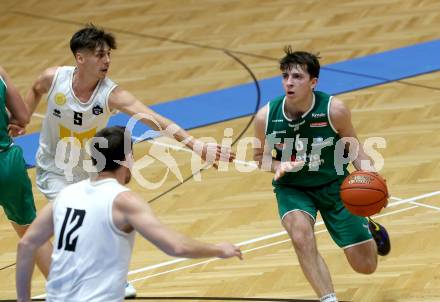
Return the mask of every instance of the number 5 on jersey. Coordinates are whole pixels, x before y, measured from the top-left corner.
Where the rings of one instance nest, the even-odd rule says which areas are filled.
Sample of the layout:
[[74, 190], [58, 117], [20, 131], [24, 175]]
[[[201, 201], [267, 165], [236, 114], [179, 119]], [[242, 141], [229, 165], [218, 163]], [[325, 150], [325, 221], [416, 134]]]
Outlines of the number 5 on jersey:
[[82, 124], [82, 117], [83, 119], [82, 115], [84, 115], [80, 112], [78, 112], [74, 111], [74, 124], [77, 125], [81, 126]]

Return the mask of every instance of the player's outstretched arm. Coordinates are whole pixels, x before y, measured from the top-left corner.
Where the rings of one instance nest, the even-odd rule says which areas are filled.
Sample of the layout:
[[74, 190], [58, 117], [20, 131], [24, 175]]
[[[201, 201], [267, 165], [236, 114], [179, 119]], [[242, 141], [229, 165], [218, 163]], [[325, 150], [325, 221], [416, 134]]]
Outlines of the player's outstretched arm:
[[47, 69], [41, 74], [37, 78], [33, 83], [25, 98], [25, 102], [28, 108], [30, 115], [34, 113], [41, 99], [44, 94], [48, 93], [55, 75], [56, 71], [58, 67], [52, 67]]
[[217, 144], [208, 144], [196, 139], [174, 122], [162, 116], [145, 105], [129, 92], [119, 87], [116, 87], [109, 97], [109, 106], [111, 110], [116, 109], [129, 115], [139, 117], [140, 121], [155, 130], [161, 131], [165, 135], [173, 138], [187, 146], [202, 157], [202, 159], [211, 162], [219, 160], [226, 161], [232, 161], [235, 159], [235, 155], [228, 146], [221, 146]]
[[37, 217], [30, 226], [18, 244], [16, 266], [16, 282], [17, 300], [21, 302], [24, 301], [30, 301], [31, 285], [31, 280], [34, 267], [36, 251], [41, 246], [50, 239], [54, 231], [52, 214], [53, 212], [52, 203], [48, 203], [40, 212]]
[[237, 257], [242, 258], [241, 252], [239, 248], [229, 243], [211, 244], [195, 240], [171, 229], [159, 221], [150, 208], [138, 195], [130, 191], [119, 193], [115, 200], [113, 216], [116, 226], [123, 230], [128, 231], [129, 226], [135, 230], [165, 253], [172, 256], [190, 258], [196, 258], [213, 257], [224, 258]]

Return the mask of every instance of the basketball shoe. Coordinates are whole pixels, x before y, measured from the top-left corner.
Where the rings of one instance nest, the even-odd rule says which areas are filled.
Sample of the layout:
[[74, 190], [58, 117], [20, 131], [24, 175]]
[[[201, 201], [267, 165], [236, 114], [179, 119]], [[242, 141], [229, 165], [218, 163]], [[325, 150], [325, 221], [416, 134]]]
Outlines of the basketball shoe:
[[126, 281], [125, 288], [125, 298], [135, 298], [136, 296], [136, 290], [133, 286], [133, 285], [127, 282]]
[[385, 256], [389, 253], [391, 249], [391, 245], [390, 240], [388, 233], [384, 227], [378, 223], [374, 221], [369, 217], [368, 218], [368, 223], [369, 229], [376, 243], [377, 247], [377, 251], [378, 255]]

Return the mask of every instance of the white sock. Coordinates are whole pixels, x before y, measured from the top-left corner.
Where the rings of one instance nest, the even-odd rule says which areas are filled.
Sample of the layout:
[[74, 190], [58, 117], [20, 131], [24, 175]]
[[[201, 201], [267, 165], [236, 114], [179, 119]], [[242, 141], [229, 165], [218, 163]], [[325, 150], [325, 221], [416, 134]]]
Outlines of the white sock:
[[338, 302], [337, 297], [336, 299], [336, 295], [335, 293], [331, 293], [326, 295], [320, 298], [320, 302]]

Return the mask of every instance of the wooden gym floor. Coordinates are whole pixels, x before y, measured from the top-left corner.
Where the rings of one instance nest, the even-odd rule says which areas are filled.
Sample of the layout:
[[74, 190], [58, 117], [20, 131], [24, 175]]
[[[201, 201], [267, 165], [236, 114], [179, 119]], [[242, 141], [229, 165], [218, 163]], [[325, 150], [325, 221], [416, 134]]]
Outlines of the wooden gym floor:
[[[6, 68], [21, 92], [25, 95], [35, 77], [49, 66], [74, 64], [68, 45], [69, 37], [82, 25], [90, 21], [116, 33], [119, 46], [113, 55], [110, 77], [149, 105], [245, 83], [252, 80], [242, 67], [225, 54], [224, 50], [233, 51], [254, 73], [259, 80], [279, 74], [276, 59], [283, 55], [282, 48], [291, 43], [295, 48], [321, 53], [323, 65], [439, 38], [440, 2], [419, 0], [255, 1], [171, 1], [124, 1], [82, 0], [70, 1], [2, 0], [0, 20], [0, 64]], [[361, 140], [374, 136], [385, 137], [388, 147], [380, 151], [386, 160], [382, 174], [386, 177], [392, 196], [391, 205], [378, 216], [378, 221], [387, 226], [392, 238], [392, 253], [381, 259], [376, 274], [365, 276], [354, 273], [348, 265], [342, 252], [331, 240], [324, 227], [318, 222], [316, 229], [319, 248], [329, 267], [339, 299], [354, 301], [440, 301], [440, 199], [439, 195], [440, 121], [440, 86], [438, 72], [340, 95], [353, 112], [353, 120]], [[141, 238], [137, 238], [128, 278], [138, 290], [139, 300], [145, 297], [203, 297], [276, 298], [314, 299], [315, 295], [304, 277], [287, 236], [282, 232], [270, 183], [272, 174], [256, 171], [241, 174], [231, 163], [226, 171], [206, 170], [201, 175], [201, 182], [192, 179], [173, 189], [180, 182], [171, 172], [162, 186], [153, 190], [144, 189], [134, 181], [129, 186], [144, 197], [164, 222], [184, 233], [209, 242], [229, 241], [242, 244], [245, 260], [188, 260], [167, 264], [172, 259], [157, 250]], [[17, 237], [2, 213], [0, 224], [0, 299], [15, 299], [15, 252]], [[253, 128], [246, 129], [250, 116], [190, 131], [195, 137], [213, 137], [220, 141], [225, 128], [233, 128], [234, 139], [253, 136]], [[184, 179], [191, 175], [191, 153], [172, 150]], [[157, 162], [141, 172], [149, 181], [158, 181], [165, 175], [166, 167]], [[39, 131], [41, 125], [41, 115], [45, 115], [45, 102], [41, 101], [27, 132]], [[33, 280], [33, 295], [44, 294], [44, 278], [36, 271]], [[140, 158], [147, 153], [152, 143], [146, 142], [136, 146], [136, 156]], [[46, 203], [42, 195], [34, 188], [38, 209]], [[30, 168], [29, 172], [34, 184], [35, 170]]]

